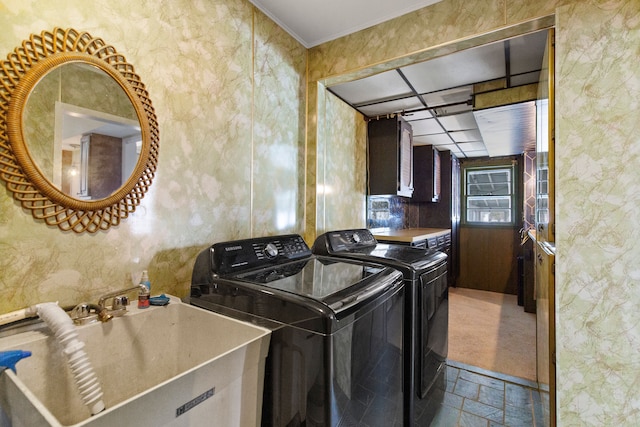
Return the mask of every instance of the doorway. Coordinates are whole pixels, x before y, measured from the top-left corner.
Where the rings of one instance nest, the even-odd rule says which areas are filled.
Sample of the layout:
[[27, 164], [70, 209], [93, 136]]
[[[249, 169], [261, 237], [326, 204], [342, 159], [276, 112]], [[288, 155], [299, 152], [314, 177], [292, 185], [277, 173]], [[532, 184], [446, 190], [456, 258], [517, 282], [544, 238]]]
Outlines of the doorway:
[[[483, 136], [487, 133], [499, 134], [503, 131], [495, 128], [483, 131], [480, 126], [491, 124], [491, 119], [485, 117], [484, 123], [478, 124], [483, 118], [474, 117], [475, 101], [483, 97], [476, 97], [476, 83], [484, 88], [487, 94], [494, 94], [500, 90], [520, 87], [517, 82], [530, 74], [531, 70], [520, 73], [509, 67], [511, 74], [504, 77], [507, 87], [490, 89], [495, 80], [488, 79], [430, 92], [422, 92], [420, 88], [410, 84], [412, 78], [406, 78], [411, 71], [400, 74], [392, 63], [387, 71], [372, 76], [372, 86], [367, 87], [361, 79], [350, 83], [348, 77], [342, 76], [323, 82], [331, 93], [349, 104], [369, 118], [380, 115], [391, 114], [401, 114], [412, 119], [420, 133], [416, 137], [417, 143], [436, 146], [463, 158], [484, 158], [493, 155], [521, 155], [524, 149], [535, 151], [535, 120], [532, 127], [534, 136], [532, 148], [530, 139], [527, 147], [509, 147], [505, 149], [517, 151], [500, 151], [504, 146], [487, 144]], [[374, 90], [377, 86], [388, 90], [398, 83], [396, 77], [413, 88], [395, 98], [386, 93], [373, 103], [362, 99], [354, 101], [359, 93]], [[509, 40], [508, 55], [515, 54], [510, 42], [517, 43], [517, 35], [505, 33], [503, 38], [497, 38], [495, 33], [489, 36], [478, 38], [476, 47], [485, 46], [489, 44], [503, 43], [505, 39]], [[519, 241], [519, 226], [510, 231], [511, 248], [517, 248]], [[543, 25], [537, 29], [544, 37], [542, 44], [546, 46], [546, 30], [551, 25]], [[447, 57], [435, 48], [431, 53], [433, 57], [428, 61]], [[407, 212], [403, 226], [409, 225], [414, 212]], [[464, 121], [471, 116], [478, 126], [474, 128]], [[465, 46], [461, 45], [459, 50], [468, 54], [469, 46], [467, 39]], [[521, 126], [511, 126], [517, 131], [532, 132]], [[539, 62], [537, 68], [538, 75], [533, 79], [537, 83], [541, 69]], [[531, 33], [530, 28], [524, 29], [518, 36]], [[385, 112], [384, 108], [396, 108], [394, 113]], [[516, 103], [523, 98], [515, 98], [511, 102]], [[362, 86], [354, 89], [349, 83]], [[469, 102], [469, 93], [474, 97], [473, 101]], [[412, 209], [411, 202], [407, 202], [408, 209]], [[491, 104], [484, 104], [485, 108], [490, 108]], [[512, 261], [517, 267], [515, 255]], [[416, 65], [413, 61], [408, 67], [412, 67]], [[392, 196], [390, 204], [394, 205]]]

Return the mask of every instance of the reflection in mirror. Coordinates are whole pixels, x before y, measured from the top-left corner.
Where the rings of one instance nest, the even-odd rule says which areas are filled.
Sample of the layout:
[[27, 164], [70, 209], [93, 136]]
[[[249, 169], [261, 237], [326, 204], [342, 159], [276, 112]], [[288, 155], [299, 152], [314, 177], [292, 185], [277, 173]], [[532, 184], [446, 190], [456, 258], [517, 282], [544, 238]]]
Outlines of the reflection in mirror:
[[128, 180], [136, 165], [141, 146], [142, 137], [135, 109], [125, 92], [111, 76], [93, 65], [77, 62], [70, 62], [57, 67], [50, 71], [38, 82], [29, 96], [23, 113], [25, 140], [34, 163], [51, 183], [62, 192], [74, 198], [85, 200], [98, 200], [109, 196], [119, 189]]
[[56, 129], [62, 129], [56, 133], [53, 155], [54, 163], [52, 181], [54, 185], [66, 194], [84, 200], [94, 200], [108, 197], [125, 183], [132, 174], [138, 160], [142, 142], [139, 122], [62, 103], [56, 103]]

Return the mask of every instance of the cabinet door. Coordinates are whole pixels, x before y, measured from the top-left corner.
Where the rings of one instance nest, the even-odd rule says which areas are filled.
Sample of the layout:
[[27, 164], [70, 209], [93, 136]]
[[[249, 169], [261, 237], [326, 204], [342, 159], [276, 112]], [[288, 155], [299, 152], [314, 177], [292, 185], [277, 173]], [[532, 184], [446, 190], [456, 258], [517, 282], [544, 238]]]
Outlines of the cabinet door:
[[400, 117], [392, 118], [387, 118], [370, 121], [368, 125], [368, 195], [395, 195], [411, 197], [413, 190], [413, 147], [412, 130], [410, 124]]
[[[555, 308], [555, 256], [553, 247], [545, 243], [537, 242], [535, 250], [535, 282], [536, 286], [537, 360], [537, 371], [538, 381], [541, 391], [549, 391], [549, 406], [544, 408], [544, 425], [555, 426], [555, 318], [554, 314]], [[541, 399], [546, 403], [548, 399]]]
[[[460, 163], [455, 155], [450, 155], [450, 169], [447, 175], [443, 174], [443, 192], [450, 195], [449, 204], [450, 209], [451, 247], [451, 254], [449, 267], [450, 279], [450, 284], [455, 287], [460, 267], [459, 264], [460, 257], [459, 250], [459, 234], [460, 226], [461, 204], [460, 199], [461, 195], [460, 182]], [[449, 180], [451, 186], [448, 192], [447, 191], [445, 178]], [[443, 162], [443, 165], [447, 164]]]
[[413, 192], [413, 147], [412, 128], [407, 122], [400, 118], [399, 119], [399, 148], [398, 179], [398, 195], [407, 197], [411, 197]]
[[431, 145], [415, 146], [414, 149], [414, 192], [412, 197], [412, 201], [427, 202], [436, 202], [440, 201], [441, 195], [441, 157], [439, 151]]

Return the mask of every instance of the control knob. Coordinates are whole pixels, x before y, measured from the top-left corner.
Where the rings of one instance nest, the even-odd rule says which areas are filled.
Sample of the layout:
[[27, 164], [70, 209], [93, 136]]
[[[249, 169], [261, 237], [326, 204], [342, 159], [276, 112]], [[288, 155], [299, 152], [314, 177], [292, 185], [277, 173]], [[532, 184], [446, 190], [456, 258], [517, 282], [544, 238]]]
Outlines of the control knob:
[[264, 254], [268, 257], [266, 258], [275, 258], [278, 254], [278, 250], [277, 246], [273, 243], [269, 243], [265, 246], [264, 250]]

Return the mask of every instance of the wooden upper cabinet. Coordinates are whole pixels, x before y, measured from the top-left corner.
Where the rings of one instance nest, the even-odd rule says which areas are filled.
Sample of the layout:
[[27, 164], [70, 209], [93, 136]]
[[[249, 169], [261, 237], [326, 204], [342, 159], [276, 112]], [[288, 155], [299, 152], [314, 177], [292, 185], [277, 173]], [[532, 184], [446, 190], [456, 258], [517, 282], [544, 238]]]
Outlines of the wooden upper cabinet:
[[411, 197], [413, 193], [413, 139], [411, 126], [402, 117], [398, 116], [393, 118], [373, 119], [368, 123], [368, 195], [395, 195], [407, 197]]
[[412, 201], [423, 202], [440, 202], [442, 193], [442, 187], [441, 158], [440, 153], [433, 145], [427, 145], [423, 146], [414, 146], [414, 192], [412, 197]]

